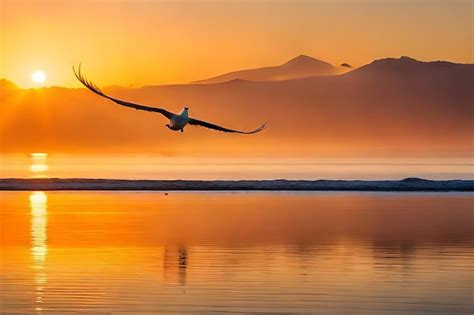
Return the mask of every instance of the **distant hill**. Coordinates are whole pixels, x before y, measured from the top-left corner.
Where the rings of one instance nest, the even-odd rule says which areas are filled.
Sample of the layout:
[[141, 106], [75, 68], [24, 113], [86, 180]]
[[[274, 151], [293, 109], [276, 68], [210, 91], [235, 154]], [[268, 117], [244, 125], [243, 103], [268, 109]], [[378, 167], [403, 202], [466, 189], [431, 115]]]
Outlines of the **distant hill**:
[[423, 62], [405, 57], [378, 60], [347, 73], [334, 76], [315, 76], [283, 81], [250, 81], [236, 80], [224, 83], [151, 86], [140, 88], [104, 89], [118, 98], [151, 106], [160, 106], [176, 112], [189, 105], [191, 116], [233, 128], [252, 128], [268, 120], [269, 126], [264, 132], [249, 136], [227, 134], [191, 126], [186, 127], [184, 133], [175, 133], [165, 128], [166, 121], [161, 115], [120, 107], [84, 89], [16, 89], [0, 102], [0, 149], [5, 152], [113, 152], [154, 153], [169, 156], [184, 156], [335, 157], [472, 157], [474, 65], [443, 62]]
[[17, 88], [17, 86], [13, 83], [5, 79], [0, 79], [0, 90], [13, 89]]
[[326, 62], [304, 55], [300, 55], [281, 65], [277, 66], [267, 67], [237, 71], [207, 79], [194, 82], [195, 83], [216, 83], [225, 82], [238, 79], [252, 81], [273, 81], [294, 79], [313, 76], [334, 75], [347, 71], [347, 68], [336, 67]]

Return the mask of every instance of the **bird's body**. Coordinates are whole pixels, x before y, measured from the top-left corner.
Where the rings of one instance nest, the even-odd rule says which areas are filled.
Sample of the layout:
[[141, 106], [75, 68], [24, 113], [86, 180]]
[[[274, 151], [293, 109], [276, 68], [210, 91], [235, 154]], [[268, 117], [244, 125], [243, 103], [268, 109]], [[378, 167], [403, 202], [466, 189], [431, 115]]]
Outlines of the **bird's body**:
[[88, 89], [96, 94], [112, 101], [119, 105], [140, 110], [159, 113], [168, 118], [170, 122], [166, 125], [170, 130], [183, 132], [185, 127], [189, 124], [190, 125], [200, 126], [224, 132], [246, 134], [252, 134], [257, 133], [263, 130], [267, 127], [266, 123], [254, 130], [250, 131], [241, 131], [230, 129], [189, 117], [189, 108], [185, 106], [179, 114], [173, 113], [164, 109], [155, 107], [151, 107], [133, 103], [120, 100], [104, 94], [95, 84], [85, 78], [82, 74], [79, 66], [78, 72], [73, 68], [74, 73], [77, 79]]
[[185, 126], [189, 123], [189, 111], [188, 107], [185, 107], [180, 113], [175, 115], [170, 119], [170, 123], [166, 125], [170, 130], [178, 131], [179, 130], [183, 131]]

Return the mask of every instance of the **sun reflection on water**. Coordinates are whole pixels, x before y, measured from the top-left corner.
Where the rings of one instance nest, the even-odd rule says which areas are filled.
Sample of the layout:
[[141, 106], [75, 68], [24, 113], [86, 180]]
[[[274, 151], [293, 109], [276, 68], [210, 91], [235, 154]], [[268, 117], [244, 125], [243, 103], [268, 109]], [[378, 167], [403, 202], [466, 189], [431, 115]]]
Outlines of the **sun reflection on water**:
[[30, 193], [29, 200], [31, 215], [31, 254], [33, 262], [32, 266], [35, 272], [36, 304], [35, 310], [42, 311], [43, 291], [48, 279], [45, 270], [45, 263], [48, 251], [47, 240], [47, 196], [44, 192], [38, 191]]
[[30, 156], [31, 160], [30, 165], [31, 178], [42, 178], [46, 177], [46, 172], [47, 172], [49, 168], [47, 162], [48, 154], [46, 153], [31, 153]]

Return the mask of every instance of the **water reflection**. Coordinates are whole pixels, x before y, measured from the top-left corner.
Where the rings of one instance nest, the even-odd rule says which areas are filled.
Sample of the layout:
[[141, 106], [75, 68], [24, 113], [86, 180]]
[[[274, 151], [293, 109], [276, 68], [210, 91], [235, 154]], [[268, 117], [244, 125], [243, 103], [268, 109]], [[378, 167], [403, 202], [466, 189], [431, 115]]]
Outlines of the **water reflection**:
[[426, 193], [414, 194], [307, 192], [250, 193], [222, 192], [217, 193], [173, 192], [168, 194], [154, 192], [3, 192], [0, 199], [0, 312], [21, 314], [74, 312], [84, 314], [144, 314], [171, 313], [175, 314], [244, 313], [368, 314], [472, 314], [473, 235], [472, 214], [473, 194], [442, 194]]
[[43, 178], [47, 176], [46, 172], [47, 172], [49, 168], [47, 162], [48, 154], [46, 153], [32, 153], [30, 154], [31, 162], [30, 167], [31, 177], [34, 178]]
[[184, 246], [177, 246], [179, 247], [171, 246], [165, 246], [163, 257], [163, 266], [164, 278], [165, 282], [172, 283], [178, 283], [181, 285], [186, 285], [186, 274], [188, 263], [188, 249]]
[[47, 282], [47, 275], [44, 269], [48, 250], [47, 241], [47, 195], [43, 192], [32, 192], [29, 197], [30, 210], [31, 214], [31, 254], [33, 262], [32, 268], [33, 266], [35, 277], [35, 292], [36, 296], [35, 299], [36, 305], [35, 309], [38, 311], [42, 311], [43, 295], [44, 287]]
[[409, 272], [410, 268], [413, 264], [413, 262], [416, 257], [416, 243], [411, 241], [376, 240], [372, 242], [372, 250], [374, 262], [374, 268], [382, 270], [395, 269], [405, 272]]

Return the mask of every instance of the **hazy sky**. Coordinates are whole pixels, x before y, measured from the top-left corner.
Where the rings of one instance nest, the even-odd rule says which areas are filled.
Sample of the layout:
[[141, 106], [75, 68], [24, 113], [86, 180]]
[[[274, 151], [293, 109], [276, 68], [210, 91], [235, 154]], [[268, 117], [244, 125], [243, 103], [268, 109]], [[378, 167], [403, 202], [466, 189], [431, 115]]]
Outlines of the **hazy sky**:
[[200, 1], [192, 0], [170, 1], [133, 0], [123, 1], [101, 0], [0, 0], [1, 16], [0, 36], [1, 46], [1, 62], [0, 75], [24, 87], [32, 86], [31, 73], [36, 69], [43, 69], [48, 75], [47, 85], [78, 86], [71, 74], [71, 66], [82, 61], [85, 70], [98, 84], [113, 85], [183, 83], [216, 75], [234, 70], [278, 64], [300, 54], [305, 54], [336, 64], [346, 62], [358, 66], [382, 57], [406, 55], [423, 60], [448, 60], [458, 62], [472, 62], [473, 0], [443, 0], [437, 1], [407, 0], [402, 1], [378, 0], [236, 1]]

